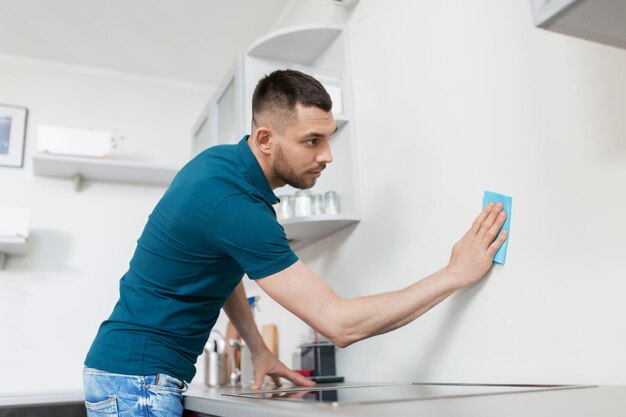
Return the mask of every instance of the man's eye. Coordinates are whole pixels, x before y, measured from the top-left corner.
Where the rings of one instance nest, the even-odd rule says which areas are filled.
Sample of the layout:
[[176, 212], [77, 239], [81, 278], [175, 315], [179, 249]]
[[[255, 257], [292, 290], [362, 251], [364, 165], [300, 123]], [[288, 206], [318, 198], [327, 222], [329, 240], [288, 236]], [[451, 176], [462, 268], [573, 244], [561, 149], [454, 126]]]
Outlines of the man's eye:
[[307, 140], [307, 144], [310, 144], [308, 145], [314, 146], [318, 143], [319, 139], [312, 139], [308, 141]]

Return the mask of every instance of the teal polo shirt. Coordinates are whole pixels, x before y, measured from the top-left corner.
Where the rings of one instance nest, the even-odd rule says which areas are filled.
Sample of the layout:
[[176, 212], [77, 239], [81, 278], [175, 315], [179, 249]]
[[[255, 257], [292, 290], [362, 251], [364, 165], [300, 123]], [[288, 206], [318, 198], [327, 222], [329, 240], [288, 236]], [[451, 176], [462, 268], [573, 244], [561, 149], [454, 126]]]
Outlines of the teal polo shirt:
[[277, 222], [273, 204], [278, 202], [244, 136], [238, 144], [215, 146], [201, 153], [181, 169], [149, 217], [127, 271], [120, 281], [120, 298], [108, 320], [102, 323], [85, 361], [85, 366], [109, 372], [132, 375], [164, 373], [189, 382], [194, 376], [196, 359], [201, 353], [223, 305], [246, 273], [252, 279], [262, 278], [281, 271], [295, 263], [298, 259], [291, 249], [282, 226]]

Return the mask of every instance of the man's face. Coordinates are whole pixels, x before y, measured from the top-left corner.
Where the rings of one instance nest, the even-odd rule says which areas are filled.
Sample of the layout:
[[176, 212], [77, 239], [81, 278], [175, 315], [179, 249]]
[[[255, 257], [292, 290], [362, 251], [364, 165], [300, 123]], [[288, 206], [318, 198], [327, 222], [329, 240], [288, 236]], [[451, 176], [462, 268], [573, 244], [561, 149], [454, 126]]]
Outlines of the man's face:
[[276, 136], [275, 146], [273, 154], [272, 167], [275, 176], [285, 183], [299, 189], [307, 189], [313, 187], [327, 164], [333, 161], [329, 143], [330, 136], [336, 131], [336, 124], [331, 112], [327, 112], [316, 107], [297, 105], [296, 109], [297, 119], [287, 125], [281, 133]]

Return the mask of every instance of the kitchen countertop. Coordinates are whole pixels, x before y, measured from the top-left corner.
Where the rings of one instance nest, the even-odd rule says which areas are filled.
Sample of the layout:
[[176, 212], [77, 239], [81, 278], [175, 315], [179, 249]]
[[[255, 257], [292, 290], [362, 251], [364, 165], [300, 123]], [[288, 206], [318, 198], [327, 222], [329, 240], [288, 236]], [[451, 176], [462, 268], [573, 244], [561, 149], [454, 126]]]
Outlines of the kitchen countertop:
[[624, 417], [626, 413], [626, 386], [597, 386], [558, 390], [447, 398], [417, 400], [368, 404], [343, 405], [336, 407], [324, 404], [230, 397], [221, 395], [225, 393], [250, 392], [239, 388], [213, 388], [202, 386], [192, 386], [185, 395], [184, 403], [185, 409], [206, 415], [224, 417], [239, 417], [243, 415], [253, 417], [280, 417], [284, 416], [307, 417], [320, 416], [365, 417], [387, 415], [398, 417], [410, 416], [449, 417], [590, 417]]
[[7, 407], [29, 406], [38, 405], [53, 405], [68, 404], [83, 403], [84, 399], [84, 395], [82, 391], [63, 391], [61, 392], [50, 392], [28, 393], [13, 393], [0, 395], [0, 408]]

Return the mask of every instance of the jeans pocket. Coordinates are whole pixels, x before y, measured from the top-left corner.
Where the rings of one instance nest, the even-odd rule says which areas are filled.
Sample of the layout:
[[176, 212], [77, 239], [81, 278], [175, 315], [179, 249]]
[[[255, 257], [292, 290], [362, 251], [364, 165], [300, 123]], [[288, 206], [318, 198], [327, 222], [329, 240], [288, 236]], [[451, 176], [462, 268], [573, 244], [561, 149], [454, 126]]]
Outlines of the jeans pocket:
[[114, 397], [110, 397], [107, 399], [102, 401], [96, 402], [91, 402], [85, 401], [85, 405], [87, 412], [87, 417], [118, 417], [117, 399]]
[[166, 374], [160, 373], [156, 375], [156, 379], [154, 384], [149, 384], [147, 387], [152, 390], [159, 391], [168, 391], [181, 394], [187, 390], [187, 385], [185, 382]]

